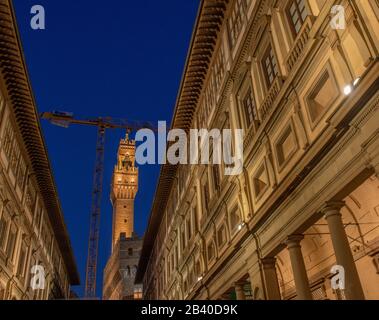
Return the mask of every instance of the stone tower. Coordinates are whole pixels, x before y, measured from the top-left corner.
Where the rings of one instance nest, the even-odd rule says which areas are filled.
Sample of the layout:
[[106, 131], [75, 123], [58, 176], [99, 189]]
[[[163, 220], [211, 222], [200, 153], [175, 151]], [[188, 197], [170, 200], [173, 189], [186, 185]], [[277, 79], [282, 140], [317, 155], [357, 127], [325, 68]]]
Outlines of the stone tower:
[[115, 166], [112, 181], [111, 196], [111, 200], [113, 208], [112, 248], [112, 252], [115, 244], [120, 238], [121, 234], [124, 234], [125, 238], [130, 238], [133, 236], [134, 228], [134, 202], [135, 196], [138, 190], [138, 169], [135, 165], [135, 141], [129, 139], [128, 134], [127, 134], [125, 139], [122, 139], [119, 146], [117, 157], [117, 163]]
[[143, 240], [134, 233], [134, 202], [138, 189], [138, 169], [135, 165], [135, 141], [130, 139], [127, 133], [125, 139], [120, 140], [117, 156], [117, 162], [114, 168], [111, 190], [111, 201], [113, 208], [112, 221], [112, 253], [104, 270], [103, 299], [110, 300], [139, 299], [142, 294], [142, 286], [138, 285], [134, 285], [134, 281]]

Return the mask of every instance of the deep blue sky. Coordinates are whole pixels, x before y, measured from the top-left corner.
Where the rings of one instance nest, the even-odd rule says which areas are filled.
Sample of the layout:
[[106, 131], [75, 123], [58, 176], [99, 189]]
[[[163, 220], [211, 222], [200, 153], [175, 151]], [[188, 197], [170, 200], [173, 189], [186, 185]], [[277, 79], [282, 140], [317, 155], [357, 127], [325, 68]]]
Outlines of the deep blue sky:
[[[97, 0], [13, 0], [31, 82], [39, 111], [63, 110], [72, 112], [78, 117], [89, 117], [108, 116], [138, 120], [171, 120], [172, 114], [198, 7], [199, 0], [110, 0], [106, 2]], [[58, 190], [81, 278], [82, 285], [73, 289], [81, 296], [84, 289], [92, 179], [95, 156], [96, 128], [73, 126], [67, 129], [53, 126], [48, 123], [42, 123], [43, 130]], [[106, 143], [105, 166], [97, 288], [100, 297], [102, 285], [102, 271], [110, 254], [111, 236], [111, 205], [109, 199], [109, 188], [119, 140], [125, 133], [121, 131], [107, 131]], [[140, 168], [139, 187], [135, 208], [135, 229], [140, 236], [144, 233], [151, 206], [159, 172], [159, 166], [144, 166]], [[46, 11], [46, 30], [32, 30], [30, 26], [30, 9], [35, 4], [43, 5]]]

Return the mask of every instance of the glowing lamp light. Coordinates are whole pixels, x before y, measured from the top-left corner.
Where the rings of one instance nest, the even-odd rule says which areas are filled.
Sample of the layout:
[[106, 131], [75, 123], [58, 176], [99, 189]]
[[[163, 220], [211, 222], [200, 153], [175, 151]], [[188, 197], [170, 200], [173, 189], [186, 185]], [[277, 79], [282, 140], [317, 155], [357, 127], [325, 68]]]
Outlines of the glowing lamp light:
[[199, 276], [197, 280], [200, 281], [204, 278], [201, 276], [200, 277]]
[[360, 77], [359, 77], [355, 79], [353, 83], [354, 87], [355, 86], [359, 83], [360, 79]]
[[344, 88], [344, 93], [345, 95], [349, 95], [352, 91], [352, 89], [351, 85], [346, 85]]

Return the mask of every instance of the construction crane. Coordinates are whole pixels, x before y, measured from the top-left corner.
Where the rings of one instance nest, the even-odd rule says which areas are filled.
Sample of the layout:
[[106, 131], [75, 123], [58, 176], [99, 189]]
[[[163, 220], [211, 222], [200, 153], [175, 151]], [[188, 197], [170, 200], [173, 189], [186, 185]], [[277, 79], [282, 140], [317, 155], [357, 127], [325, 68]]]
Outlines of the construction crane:
[[145, 128], [155, 131], [157, 130], [151, 122], [132, 122], [125, 119], [116, 119], [109, 117], [102, 117], [91, 119], [75, 119], [71, 112], [54, 111], [52, 112], [44, 112], [40, 114], [41, 119], [47, 120], [53, 124], [66, 128], [71, 124], [93, 126], [97, 127], [96, 158], [93, 180], [90, 219], [90, 224], [86, 272], [85, 298], [90, 299], [96, 298], [96, 286], [97, 264], [99, 237], [102, 191], [103, 181], [104, 161], [105, 129], [123, 129], [130, 133], [130, 132]]

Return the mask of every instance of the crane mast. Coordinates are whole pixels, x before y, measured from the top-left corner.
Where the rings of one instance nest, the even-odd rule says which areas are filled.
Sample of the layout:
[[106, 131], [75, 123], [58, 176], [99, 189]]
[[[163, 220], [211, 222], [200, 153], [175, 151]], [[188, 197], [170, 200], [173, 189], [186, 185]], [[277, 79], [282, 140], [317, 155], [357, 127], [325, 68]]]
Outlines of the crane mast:
[[104, 160], [105, 132], [105, 128], [102, 126], [98, 126], [96, 148], [96, 156], [93, 180], [90, 219], [90, 226], [86, 272], [85, 297], [90, 298], [94, 298], [96, 295], [97, 263], [99, 242], [100, 220], [102, 193], [103, 182]]
[[88, 252], [86, 268], [85, 298], [90, 299], [96, 298], [96, 290], [97, 268], [99, 238], [100, 224], [101, 206], [103, 182], [105, 134], [106, 129], [124, 129], [129, 132], [145, 128], [157, 131], [156, 127], [151, 122], [131, 122], [125, 119], [114, 119], [110, 117], [85, 119], [78, 119], [74, 118], [73, 114], [68, 112], [54, 111], [41, 113], [40, 117], [56, 125], [67, 128], [71, 124], [93, 126], [97, 126], [96, 158], [93, 179], [90, 218], [90, 222], [88, 246]]

